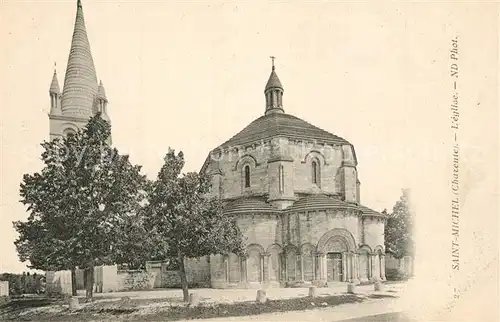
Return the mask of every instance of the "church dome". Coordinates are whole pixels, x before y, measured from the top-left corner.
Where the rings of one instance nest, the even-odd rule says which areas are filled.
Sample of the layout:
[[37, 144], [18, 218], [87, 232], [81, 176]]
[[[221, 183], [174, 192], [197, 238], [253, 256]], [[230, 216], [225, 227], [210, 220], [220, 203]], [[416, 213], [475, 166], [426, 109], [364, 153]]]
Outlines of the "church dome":
[[255, 143], [260, 143], [264, 140], [268, 140], [278, 136], [284, 137], [294, 140], [315, 141], [319, 143], [338, 145], [351, 145], [348, 141], [311, 124], [299, 118], [284, 112], [283, 105], [283, 87], [279, 79], [274, 64], [274, 56], [273, 59], [273, 64], [271, 73], [265, 88], [266, 104], [266, 110], [264, 115], [256, 119], [238, 133], [214, 150], [236, 147], [243, 145]]
[[326, 131], [290, 114], [280, 113], [272, 113], [260, 117], [255, 120], [238, 133], [217, 148], [220, 149], [254, 143], [260, 143], [261, 140], [265, 140], [280, 136], [286, 137], [290, 139], [303, 140], [314, 140], [326, 143], [339, 145], [350, 144], [347, 140]]

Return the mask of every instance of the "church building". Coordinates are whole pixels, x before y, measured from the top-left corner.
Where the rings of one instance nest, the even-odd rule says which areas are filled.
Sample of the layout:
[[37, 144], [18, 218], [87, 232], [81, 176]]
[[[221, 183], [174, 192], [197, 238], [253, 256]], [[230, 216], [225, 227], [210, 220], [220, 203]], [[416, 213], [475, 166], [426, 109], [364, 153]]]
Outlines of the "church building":
[[[284, 89], [277, 74], [273, 59], [272, 70], [264, 90], [265, 107], [262, 115], [228, 140], [210, 152], [200, 171], [211, 174], [212, 181], [211, 194], [223, 200], [225, 213], [236, 217], [238, 224], [246, 239], [247, 244], [244, 256], [232, 254], [210, 256], [200, 259], [188, 260], [186, 271], [202, 271], [205, 281], [214, 288], [286, 287], [311, 285], [326, 286], [331, 283], [385, 280], [384, 237], [385, 216], [363, 205], [361, 201], [359, 176], [357, 170], [358, 161], [353, 145], [346, 140], [285, 112]], [[81, 1], [78, 0], [75, 23], [62, 94], [55, 70], [49, 90], [51, 105], [49, 116], [51, 139], [72, 134], [83, 127], [91, 117], [99, 113], [108, 121], [107, 98], [102, 82], [98, 82], [86, 30]], [[159, 287], [166, 287], [160, 278]]]
[[210, 256], [210, 280], [212, 287], [220, 288], [239, 287], [283, 287], [312, 285], [325, 286], [331, 283], [385, 280], [384, 245], [384, 226], [386, 218], [382, 214], [362, 205], [361, 201], [355, 149], [348, 141], [285, 112], [283, 96], [284, 89], [278, 77], [273, 61], [272, 70], [264, 91], [265, 107], [262, 115], [220, 146], [211, 151], [201, 169], [212, 176], [212, 195], [220, 197], [225, 203], [224, 213], [236, 216], [238, 224], [247, 241], [246, 254], [241, 257], [234, 254]]

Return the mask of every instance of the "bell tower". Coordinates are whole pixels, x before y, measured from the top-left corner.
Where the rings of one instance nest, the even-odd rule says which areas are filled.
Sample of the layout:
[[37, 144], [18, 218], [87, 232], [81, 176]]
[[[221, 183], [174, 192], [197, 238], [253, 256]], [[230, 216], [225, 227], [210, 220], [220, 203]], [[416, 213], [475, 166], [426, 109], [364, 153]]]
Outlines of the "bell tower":
[[102, 83], [98, 86], [96, 73], [86, 29], [81, 0], [77, 0], [77, 6], [75, 22], [64, 81], [63, 89], [61, 94], [55, 70], [49, 92], [51, 100], [51, 107], [49, 115], [50, 131], [50, 140], [73, 133], [74, 133], [86, 125], [90, 117], [94, 116], [97, 112], [102, 112], [102, 118], [109, 122], [109, 118], [107, 114], [107, 100]]
[[276, 73], [274, 63], [275, 57], [271, 55], [272, 63], [272, 70], [268, 81], [265, 88], [266, 106], [265, 114], [276, 113], [284, 113], [283, 104], [283, 87]]

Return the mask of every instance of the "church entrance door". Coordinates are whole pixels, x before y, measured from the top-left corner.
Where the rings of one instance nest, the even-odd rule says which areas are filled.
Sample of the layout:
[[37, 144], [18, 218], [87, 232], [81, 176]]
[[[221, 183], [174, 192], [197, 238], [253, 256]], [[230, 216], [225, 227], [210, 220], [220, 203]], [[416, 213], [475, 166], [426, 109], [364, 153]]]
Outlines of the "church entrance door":
[[343, 272], [342, 269], [343, 265], [342, 264], [342, 253], [328, 253], [327, 256], [327, 281], [342, 281]]

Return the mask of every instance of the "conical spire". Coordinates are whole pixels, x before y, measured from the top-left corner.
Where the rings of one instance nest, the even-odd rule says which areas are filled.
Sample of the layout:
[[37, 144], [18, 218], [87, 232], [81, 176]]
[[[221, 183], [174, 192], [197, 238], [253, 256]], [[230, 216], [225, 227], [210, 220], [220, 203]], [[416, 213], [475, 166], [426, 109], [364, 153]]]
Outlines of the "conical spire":
[[101, 113], [101, 117], [107, 121], [110, 122], [109, 115], [108, 117], [107, 111], [107, 107], [108, 101], [106, 95], [106, 94], [102, 81], [100, 81], [96, 98], [97, 98], [97, 104], [96, 108], [97, 108], [96, 112], [100, 112]]
[[90, 117], [93, 111], [94, 101], [98, 89], [97, 80], [94, 64], [87, 35], [81, 1], [77, 0], [77, 9], [75, 23], [64, 83], [61, 106], [63, 115], [82, 117]]
[[98, 99], [102, 99], [106, 101], [107, 101], [107, 99], [105, 89], [103, 85], [102, 80], [101, 80], [98, 87], [97, 97]]
[[50, 94], [60, 94], [60, 89], [58, 81], [56, 69], [54, 67], [54, 71], [53, 75], [52, 80], [49, 91]]
[[273, 88], [278, 88], [282, 90], [283, 90], [282, 84], [281, 83], [275, 71], [275, 68], [274, 61], [276, 57], [272, 56], [270, 57], [272, 60], [272, 71], [270, 75], [269, 79], [266, 85], [265, 90], [266, 91]]
[[54, 71], [51, 83], [49, 90], [51, 108], [50, 109], [50, 115], [61, 115], [61, 107], [60, 109], [61, 94], [56, 71], [55, 64], [54, 65]]
[[283, 89], [282, 85], [275, 71], [274, 66], [270, 76], [265, 88], [265, 90], [270, 90], [268, 89], [276, 88]]
[[275, 68], [274, 61], [275, 57], [271, 55], [272, 63], [272, 70], [269, 78], [265, 88], [266, 104], [266, 110], [265, 114], [276, 113], [284, 113], [282, 99], [284, 90], [282, 85], [276, 73]]

